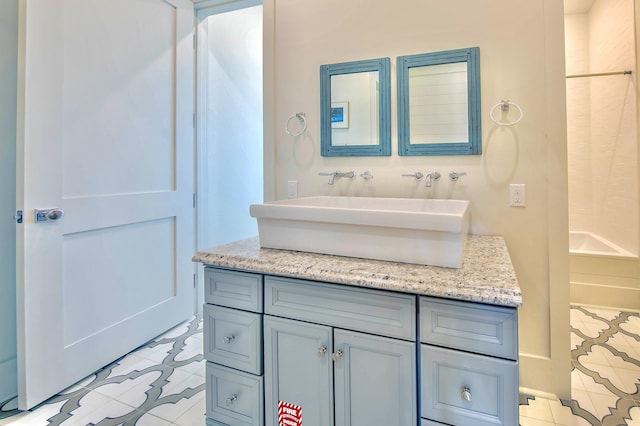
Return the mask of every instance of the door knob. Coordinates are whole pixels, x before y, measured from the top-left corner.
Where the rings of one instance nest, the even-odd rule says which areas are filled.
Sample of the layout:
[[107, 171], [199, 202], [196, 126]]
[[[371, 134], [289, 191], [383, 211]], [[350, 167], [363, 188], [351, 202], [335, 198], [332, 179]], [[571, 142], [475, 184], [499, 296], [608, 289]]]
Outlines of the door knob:
[[64, 210], [57, 208], [53, 208], [49, 209], [35, 209], [35, 222], [53, 221], [61, 219], [64, 215]]
[[332, 357], [335, 362], [336, 360], [336, 362], [341, 360], [343, 356], [343, 352], [340, 350], [338, 350], [332, 354]]
[[327, 352], [327, 348], [326, 346], [322, 346], [317, 350], [318, 356], [324, 356]]

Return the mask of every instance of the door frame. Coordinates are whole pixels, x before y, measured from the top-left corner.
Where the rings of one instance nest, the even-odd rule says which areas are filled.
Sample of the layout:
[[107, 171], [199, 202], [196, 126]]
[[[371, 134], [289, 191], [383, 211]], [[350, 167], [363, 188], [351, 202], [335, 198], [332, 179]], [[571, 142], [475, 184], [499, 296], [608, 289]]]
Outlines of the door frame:
[[196, 244], [199, 249], [204, 249], [201, 244], [207, 234], [208, 227], [206, 219], [208, 215], [208, 192], [206, 191], [210, 176], [204, 160], [208, 155], [208, 148], [206, 143], [207, 131], [209, 125], [206, 112], [207, 108], [207, 102], [206, 93], [208, 93], [208, 61], [204, 60], [208, 51], [208, 30], [204, 22], [209, 16], [255, 6], [262, 5], [262, 0], [210, 0], [195, 4], [196, 22], [195, 36], [196, 40], [196, 90], [195, 94], [196, 126], [196, 148], [197, 156], [196, 173], [197, 177], [196, 186], [197, 201], [196, 206], [196, 219], [197, 227]]
[[[208, 158], [207, 131], [209, 124], [206, 113], [207, 109], [208, 78], [208, 61], [204, 59], [208, 52], [208, 29], [204, 22], [209, 16], [246, 8], [262, 5], [263, 0], [208, 0], [194, 4], [195, 14], [195, 29], [194, 33], [195, 39], [195, 114], [194, 118], [195, 126], [196, 160], [196, 244], [197, 250], [206, 249], [202, 245], [208, 234], [209, 201], [208, 192], [208, 181], [212, 178], [204, 160]], [[204, 301], [204, 265], [198, 264], [196, 275], [197, 290], [196, 295], [196, 311], [201, 314]], [[263, 189], [266, 198], [267, 191]]]

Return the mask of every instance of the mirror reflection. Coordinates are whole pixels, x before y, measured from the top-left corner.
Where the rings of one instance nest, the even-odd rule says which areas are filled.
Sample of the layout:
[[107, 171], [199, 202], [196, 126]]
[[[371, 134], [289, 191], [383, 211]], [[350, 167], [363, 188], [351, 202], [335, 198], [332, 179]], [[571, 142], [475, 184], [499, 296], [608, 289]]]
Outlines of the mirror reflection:
[[398, 155], [468, 155], [481, 153], [479, 47], [398, 57], [397, 64], [398, 96]]
[[331, 146], [379, 145], [379, 132], [378, 128], [379, 114], [379, 71], [337, 75], [331, 77]]
[[469, 140], [468, 119], [467, 65], [465, 62], [409, 68], [409, 102], [410, 144], [449, 143], [461, 143]]
[[371, 60], [325, 65], [320, 66], [321, 82], [321, 152], [323, 156], [370, 156], [391, 155], [390, 112], [390, 58], [382, 58]]

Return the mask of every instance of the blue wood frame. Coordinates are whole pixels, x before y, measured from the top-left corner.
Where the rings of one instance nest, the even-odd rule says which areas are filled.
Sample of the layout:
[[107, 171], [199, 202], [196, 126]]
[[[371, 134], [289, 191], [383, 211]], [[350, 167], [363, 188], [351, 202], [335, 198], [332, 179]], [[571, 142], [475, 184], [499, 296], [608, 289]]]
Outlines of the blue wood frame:
[[[326, 157], [339, 156], [391, 156], [391, 107], [390, 58], [384, 58], [375, 59], [324, 65], [320, 65], [320, 84], [321, 106], [320, 114], [321, 124], [321, 155]], [[379, 110], [379, 143], [375, 145], [332, 146], [331, 141], [332, 136], [331, 117], [331, 77], [335, 75], [366, 72], [378, 71], [379, 75], [379, 92], [378, 96]]]
[[[478, 47], [469, 48], [397, 57], [397, 79], [398, 91], [397, 95], [398, 111], [398, 155], [403, 156], [452, 155], [479, 155], [482, 151], [481, 124], [480, 79], [480, 55]], [[409, 68], [452, 63], [466, 62], [467, 66], [468, 100], [468, 128], [469, 140], [461, 143], [446, 143], [410, 144], [409, 77]]]

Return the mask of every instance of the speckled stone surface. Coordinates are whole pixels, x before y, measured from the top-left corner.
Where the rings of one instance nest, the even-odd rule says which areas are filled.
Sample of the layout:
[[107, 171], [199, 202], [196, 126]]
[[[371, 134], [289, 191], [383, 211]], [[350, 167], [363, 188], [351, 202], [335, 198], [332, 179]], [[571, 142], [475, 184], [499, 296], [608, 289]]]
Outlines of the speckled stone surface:
[[258, 237], [248, 239], [200, 251], [192, 259], [207, 265], [265, 274], [388, 290], [460, 300], [514, 307], [522, 305], [521, 291], [503, 238], [496, 236], [469, 235], [465, 249], [463, 267], [455, 269], [327, 255], [294, 251], [260, 248]]

